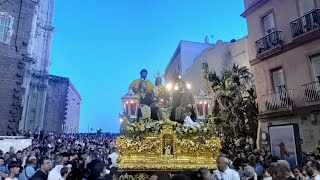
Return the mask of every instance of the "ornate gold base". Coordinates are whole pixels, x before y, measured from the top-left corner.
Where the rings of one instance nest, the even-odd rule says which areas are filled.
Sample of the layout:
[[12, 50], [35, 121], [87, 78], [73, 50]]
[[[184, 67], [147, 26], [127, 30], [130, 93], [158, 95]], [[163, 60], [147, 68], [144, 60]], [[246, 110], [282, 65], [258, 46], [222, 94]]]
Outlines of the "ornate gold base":
[[201, 168], [206, 167], [210, 169], [216, 169], [217, 167], [215, 163], [210, 164], [204, 163], [203, 164], [197, 163], [186, 163], [176, 164], [178, 163], [172, 164], [156, 164], [148, 163], [144, 164], [138, 163], [121, 163], [116, 165], [121, 171], [129, 172], [130, 171], [155, 171], [168, 171], [172, 172], [177, 171], [193, 170], [191, 171], [197, 170]]
[[220, 151], [220, 140], [213, 135], [208, 134], [186, 135], [177, 134], [175, 130], [175, 123], [166, 119], [160, 133], [149, 133], [139, 137], [140, 138], [134, 138], [126, 136], [121, 136], [117, 138], [116, 145], [119, 155], [119, 161], [117, 165], [120, 171], [125, 172], [135, 171], [135, 172], [158, 171], [164, 171], [173, 172], [189, 170], [195, 171], [203, 167], [206, 167], [210, 169], [216, 169], [216, 159]]

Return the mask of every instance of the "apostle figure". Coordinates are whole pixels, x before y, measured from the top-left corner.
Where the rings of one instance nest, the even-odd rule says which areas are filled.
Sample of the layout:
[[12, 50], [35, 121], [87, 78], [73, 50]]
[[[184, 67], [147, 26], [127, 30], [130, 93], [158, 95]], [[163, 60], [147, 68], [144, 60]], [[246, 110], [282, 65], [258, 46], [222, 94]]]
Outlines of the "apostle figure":
[[140, 78], [132, 82], [129, 88], [130, 89], [136, 94], [138, 94], [140, 97], [140, 104], [144, 104], [145, 105], [150, 106], [153, 100], [152, 93], [154, 86], [150, 81], [146, 79], [148, 74], [147, 70], [146, 69], [142, 69], [140, 72]]
[[165, 88], [162, 84], [162, 80], [160, 76], [157, 76], [155, 82], [155, 86], [153, 90], [153, 95], [154, 101], [151, 105], [151, 116], [153, 120], [161, 120], [168, 119], [170, 115], [171, 112], [169, 95]]
[[193, 109], [194, 102], [194, 98], [191, 92], [187, 87], [187, 84], [179, 78], [177, 81], [178, 81], [176, 89], [173, 94], [172, 106], [172, 110], [171, 114], [170, 119], [178, 122], [183, 123], [185, 118], [188, 116], [190, 116], [190, 118], [194, 120], [195, 116], [195, 113]]
[[143, 119], [152, 117], [151, 116], [151, 112], [150, 105], [152, 104], [153, 100], [153, 92], [154, 86], [150, 81], [146, 79], [148, 74], [147, 70], [144, 69], [140, 71], [140, 78], [133, 81], [129, 87], [129, 89], [133, 91], [133, 93], [138, 94], [140, 97], [140, 107], [138, 111], [138, 118], [142, 118]]

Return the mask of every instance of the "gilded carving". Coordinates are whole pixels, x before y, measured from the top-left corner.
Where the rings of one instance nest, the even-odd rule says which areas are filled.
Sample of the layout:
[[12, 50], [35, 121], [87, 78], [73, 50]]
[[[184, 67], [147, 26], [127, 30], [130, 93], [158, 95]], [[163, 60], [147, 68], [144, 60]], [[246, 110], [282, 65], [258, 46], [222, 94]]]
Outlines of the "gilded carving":
[[148, 133], [135, 137], [121, 136], [117, 138], [116, 145], [119, 155], [119, 161], [117, 165], [122, 171], [131, 170], [141, 171], [146, 170], [195, 170], [205, 166], [211, 169], [216, 168], [216, 159], [219, 154], [220, 146], [220, 139], [212, 135], [199, 135], [185, 136], [177, 135], [174, 128], [175, 124], [168, 120], [166, 120], [159, 133]]

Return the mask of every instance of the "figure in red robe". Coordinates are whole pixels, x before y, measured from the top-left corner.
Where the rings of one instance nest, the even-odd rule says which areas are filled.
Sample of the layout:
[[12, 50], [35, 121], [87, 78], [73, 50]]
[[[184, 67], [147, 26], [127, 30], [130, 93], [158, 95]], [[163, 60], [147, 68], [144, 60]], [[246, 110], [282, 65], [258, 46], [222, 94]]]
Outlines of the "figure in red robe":
[[280, 150], [280, 155], [282, 160], [286, 159], [285, 158], [285, 154], [288, 158], [289, 157], [289, 153], [286, 147], [284, 142], [282, 142], [279, 144]]

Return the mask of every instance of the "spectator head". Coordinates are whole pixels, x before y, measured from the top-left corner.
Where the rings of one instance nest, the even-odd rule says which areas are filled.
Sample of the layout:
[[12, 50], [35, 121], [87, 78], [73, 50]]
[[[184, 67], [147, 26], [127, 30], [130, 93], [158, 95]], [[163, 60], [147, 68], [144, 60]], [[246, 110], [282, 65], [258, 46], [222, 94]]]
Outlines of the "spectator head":
[[36, 147], [31, 150], [33, 151], [37, 154], [40, 154], [40, 148], [38, 147]]
[[99, 163], [95, 165], [92, 172], [93, 177], [96, 178], [102, 177], [106, 176], [107, 172], [106, 174], [106, 165], [103, 163]]
[[22, 158], [22, 151], [17, 151], [16, 155], [16, 159], [19, 160]]
[[170, 179], [173, 180], [190, 180], [192, 179], [188, 176], [180, 174], [174, 176]]
[[302, 173], [302, 168], [301, 167], [297, 167], [293, 169], [293, 173], [296, 178], [300, 177]]
[[15, 175], [19, 174], [20, 168], [20, 163], [16, 161], [13, 161], [8, 164], [8, 168], [10, 172], [10, 175], [17, 176]]
[[40, 168], [43, 172], [48, 172], [49, 171], [51, 166], [51, 162], [50, 158], [46, 157], [42, 158], [41, 158], [39, 162]]
[[249, 160], [246, 158], [242, 158], [241, 161], [241, 166], [244, 168], [248, 166], [249, 166]]
[[253, 167], [257, 164], [257, 157], [255, 155], [251, 155], [251, 157], [250, 155], [248, 159], [249, 161], [249, 165]]
[[235, 160], [234, 158], [233, 165], [237, 171], [238, 169], [239, 171], [241, 164], [241, 159], [240, 158], [236, 158]]
[[217, 165], [219, 170], [224, 171], [228, 168], [229, 168], [229, 166], [230, 160], [227, 158], [223, 156], [219, 156], [217, 159]]
[[314, 160], [312, 161], [307, 162], [306, 167], [307, 165], [306, 172], [308, 176], [312, 176], [316, 174], [320, 171], [320, 166], [319, 162], [318, 162]]
[[10, 147], [9, 152], [10, 154], [14, 154], [15, 152], [15, 151], [14, 147]]
[[68, 162], [69, 158], [69, 153], [64, 152], [64, 153], [59, 154], [63, 157], [63, 164], [66, 164]]
[[0, 157], [0, 166], [2, 166], [6, 163], [5, 162], [3, 157]]
[[280, 179], [283, 178], [285, 179], [289, 177], [287, 176], [291, 174], [290, 166], [289, 163], [285, 160], [278, 160], [277, 164], [277, 168], [276, 166], [277, 170], [276, 171], [277, 175]]
[[37, 160], [36, 156], [29, 156], [27, 160], [27, 164], [33, 165], [36, 166], [37, 164]]
[[112, 159], [111, 158], [107, 158], [107, 163], [108, 165], [112, 165]]
[[8, 152], [4, 154], [4, 160], [7, 161], [8, 161], [9, 157], [10, 159], [10, 154]]
[[27, 149], [23, 149], [22, 154], [25, 155], [27, 154], [28, 150]]
[[270, 171], [271, 175], [277, 174], [276, 173], [277, 167], [277, 163], [276, 162], [272, 162], [270, 165]]
[[63, 165], [64, 163], [64, 156], [59, 154], [60, 155], [56, 155], [54, 161], [55, 165]]
[[56, 156], [56, 152], [54, 151], [53, 151], [51, 152], [50, 153], [50, 157], [53, 161]]
[[71, 171], [71, 168], [67, 167], [63, 167], [60, 172], [60, 174], [65, 180]]
[[170, 177], [168, 173], [162, 172], [155, 172], [157, 173], [153, 173], [153, 174], [150, 178], [150, 180], [170, 180]]
[[212, 175], [209, 169], [207, 168], [202, 168], [198, 170], [200, 171], [199, 172], [202, 180], [211, 180], [212, 179]]
[[254, 178], [255, 176], [255, 169], [254, 171], [253, 167], [249, 166], [247, 167], [245, 167], [244, 170], [244, 174], [246, 178]]

